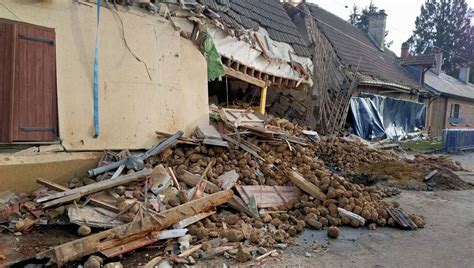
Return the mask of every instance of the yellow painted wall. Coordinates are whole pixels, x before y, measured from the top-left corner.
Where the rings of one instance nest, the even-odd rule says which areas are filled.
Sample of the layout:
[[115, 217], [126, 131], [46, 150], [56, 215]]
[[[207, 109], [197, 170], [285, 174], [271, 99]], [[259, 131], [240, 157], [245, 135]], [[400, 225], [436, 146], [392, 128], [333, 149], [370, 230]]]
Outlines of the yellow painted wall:
[[67, 186], [70, 181], [74, 178], [84, 178], [87, 174], [87, 170], [97, 167], [97, 164], [103, 153], [93, 152], [59, 152], [54, 153], [35, 153], [27, 155], [12, 155], [0, 154], [0, 192], [5, 191], [11, 191], [17, 193], [29, 193], [41, 187], [36, 182], [37, 178], [42, 178]]
[[[65, 148], [69, 150], [90, 150], [130, 148], [134, 149], [147, 148], [157, 142], [155, 131], [174, 132], [181, 129], [187, 133], [191, 132], [196, 124], [208, 122], [207, 69], [205, 58], [190, 41], [180, 37], [167, 20], [137, 8], [129, 9], [119, 8], [118, 16], [111, 10], [101, 7], [99, 66], [99, 76], [100, 138], [93, 139], [93, 63], [96, 29], [96, 5], [88, 3], [87, 5], [75, 3], [71, 0], [0, 0], [0, 17], [39, 25], [56, 29], [57, 82], [60, 137]], [[148, 75], [144, 64], [136, 60], [125, 45], [123, 34], [132, 52], [147, 64], [151, 79]], [[123, 22], [123, 31], [119, 16]]]

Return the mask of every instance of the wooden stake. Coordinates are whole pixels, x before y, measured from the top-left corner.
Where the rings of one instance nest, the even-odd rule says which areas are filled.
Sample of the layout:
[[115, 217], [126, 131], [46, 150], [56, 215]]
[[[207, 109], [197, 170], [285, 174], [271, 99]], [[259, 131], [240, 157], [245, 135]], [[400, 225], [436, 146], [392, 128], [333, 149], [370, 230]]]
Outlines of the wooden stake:
[[171, 167], [168, 167], [169, 170], [173, 180], [173, 182], [175, 186], [178, 190], [179, 192], [181, 189], [181, 188], [173, 171]]
[[257, 257], [255, 260], [256, 261], [262, 260], [263, 259], [275, 252], [276, 252], [276, 249], [275, 249], [273, 250], [272, 250], [262, 255]]

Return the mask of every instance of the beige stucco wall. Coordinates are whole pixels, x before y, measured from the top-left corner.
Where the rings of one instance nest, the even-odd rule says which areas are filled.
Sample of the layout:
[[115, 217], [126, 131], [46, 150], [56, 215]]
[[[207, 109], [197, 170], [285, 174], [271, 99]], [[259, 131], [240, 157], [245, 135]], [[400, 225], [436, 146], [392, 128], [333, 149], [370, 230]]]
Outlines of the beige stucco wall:
[[36, 182], [37, 178], [42, 178], [67, 186], [70, 181], [74, 178], [84, 178], [87, 174], [87, 170], [97, 167], [97, 164], [103, 153], [95, 152], [56, 152], [54, 153], [35, 153], [23, 155], [0, 154], [0, 192], [5, 191], [11, 191], [17, 193], [29, 193], [41, 187]]
[[0, 17], [54, 28], [56, 32], [57, 82], [60, 139], [67, 150], [84, 150], [133, 148], [147, 148], [157, 142], [155, 131], [172, 132], [182, 129], [189, 133], [197, 123], [208, 122], [207, 69], [205, 59], [198, 49], [188, 40], [181, 38], [168, 22], [160, 17], [138, 9], [127, 10], [120, 8], [118, 14], [123, 21], [125, 37], [131, 50], [147, 64], [151, 81], [143, 63], [139, 62], [126, 48], [120, 21], [113, 11], [105, 8], [101, 9], [99, 61], [99, 76], [100, 137], [93, 139], [93, 63], [96, 29], [96, 8], [94, 4], [83, 5], [71, 0], [0, 0]]
[[[445, 128], [452, 129], [473, 129], [474, 127], [473, 123], [474, 113], [474, 103], [471, 101], [463, 99], [449, 97], [447, 101], [447, 106], [445, 120]], [[462, 120], [462, 123], [456, 124], [450, 124], [449, 120], [451, 116], [451, 106], [457, 103], [460, 107], [459, 116]]]

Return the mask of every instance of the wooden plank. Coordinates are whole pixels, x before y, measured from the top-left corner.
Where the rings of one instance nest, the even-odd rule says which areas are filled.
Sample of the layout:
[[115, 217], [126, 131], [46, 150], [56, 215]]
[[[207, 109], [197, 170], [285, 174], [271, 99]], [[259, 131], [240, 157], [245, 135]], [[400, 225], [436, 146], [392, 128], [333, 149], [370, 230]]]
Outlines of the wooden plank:
[[[181, 176], [179, 176], [179, 179], [189, 186], [194, 187], [199, 183], [200, 179], [200, 175], [194, 174], [187, 171], [185, 171], [185, 173]], [[220, 188], [216, 185], [206, 180], [206, 188], [203, 190], [207, 193], [214, 193], [220, 191]]]
[[256, 186], [235, 186], [238, 192], [244, 201], [248, 204], [250, 203], [250, 197], [255, 195], [256, 202], [258, 208], [266, 208], [275, 207], [279, 206], [284, 205], [291, 201], [296, 200], [301, 196], [301, 192], [298, 187], [290, 186], [264, 186], [258, 185]]
[[130, 242], [123, 245], [121, 245], [108, 249], [99, 252], [108, 258], [111, 258], [119, 256], [123, 254], [134, 250], [154, 243], [159, 240], [169, 239], [181, 237], [185, 235], [188, 230], [186, 229], [175, 229], [171, 230], [166, 230], [158, 232], [153, 232], [148, 235], [144, 237]]
[[[16, 59], [15, 62], [14, 113], [12, 141], [52, 141], [56, 139], [57, 130], [56, 87], [54, 30], [52, 29], [38, 27], [27, 24], [17, 24], [18, 33], [16, 36], [16, 42], [17, 46], [15, 54]], [[34, 38], [53, 40], [52, 44], [43, 42], [39, 42]]]
[[200, 249], [202, 248], [203, 244], [198, 244], [200, 245], [196, 245], [186, 250], [177, 256], [183, 258], [188, 256]]
[[13, 105], [13, 100], [14, 56], [14, 30], [12, 24], [3, 23], [0, 19], [0, 26], [3, 30], [0, 34], [0, 75], [2, 78], [0, 81], [0, 142], [11, 142], [11, 121]]
[[63, 204], [72, 203], [73, 201], [77, 201], [82, 197], [81, 193], [73, 193], [73, 194], [47, 202], [42, 205], [43, 210], [44, 209], [53, 207], [58, 206]]
[[123, 171], [125, 167], [125, 165], [122, 165], [118, 167], [116, 171], [115, 171], [113, 175], [110, 179], [115, 179], [120, 176], [120, 175]]
[[228, 148], [229, 147], [228, 142], [220, 140], [212, 139], [205, 139], [201, 142], [204, 144], [212, 146], [217, 146], [224, 147]]
[[219, 176], [217, 180], [218, 180], [220, 188], [224, 190], [228, 190], [232, 188], [233, 188], [240, 176], [239, 175], [235, 170], [231, 170]]
[[155, 233], [150, 233], [150, 234], [146, 236], [129, 242], [124, 244], [113, 247], [108, 249], [102, 250], [99, 252], [108, 258], [113, 258], [122, 255], [126, 253], [142, 247], [153, 244], [157, 241]]
[[203, 219], [206, 218], [215, 213], [215, 211], [210, 211], [208, 212], [204, 212], [193, 216], [183, 220], [173, 225], [173, 228], [177, 229], [186, 227]]
[[221, 117], [229, 122], [233, 125], [246, 125], [258, 127], [263, 127], [266, 120], [263, 116], [257, 113], [250, 109], [238, 109], [223, 108], [219, 109]]
[[246, 82], [256, 86], [262, 88], [266, 86], [266, 82], [257, 78], [254, 77], [238, 71], [226, 66], [224, 66], [225, 74], [227, 75]]
[[[241, 212], [243, 212], [253, 217], [258, 218], [258, 217], [259, 216], [254, 213], [247, 207], [242, 199], [235, 195], [234, 195], [232, 199], [228, 203], [231, 207]], [[186, 171], [185, 172], [181, 177], [180, 175], [180, 180], [182, 181], [189, 186], [193, 187], [197, 185], [200, 179], [200, 176]], [[207, 193], [214, 193], [219, 191], [220, 189], [218, 186], [208, 181], [206, 181], [206, 188], [203, 190]]]
[[[62, 192], [70, 190], [70, 189], [61, 185], [48, 181], [44, 179], [37, 179], [37, 183], [49, 189], [54, 190], [60, 192]], [[88, 201], [92, 204], [99, 207], [106, 209], [115, 213], [119, 213], [120, 211], [118, 208], [105, 202], [99, 200], [95, 198], [92, 198]]]
[[178, 182], [173, 170], [171, 167], [168, 167], [168, 169], [171, 175], [173, 182], [174, 185], [178, 191], [181, 191], [181, 187]]
[[134, 222], [126, 224], [95, 234], [63, 244], [43, 252], [36, 255], [38, 259], [49, 258], [59, 266], [61, 266], [69, 262], [97, 252], [106, 250], [144, 237], [153, 232], [159, 231], [170, 227], [175, 223], [202, 212], [207, 211], [232, 199], [233, 194], [232, 191], [222, 191], [217, 193], [201, 198], [173, 208], [160, 213], [155, 216], [148, 215]]
[[259, 154], [250, 148], [246, 146], [241, 143], [240, 143], [232, 138], [224, 134], [221, 134], [224, 139], [233, 144], [239, 147], [249, 153], [253, 156], [259, 160], [264, 161], [265, 161]]
[[322, 192], [320, 191], [318, 187], [308, 181], [298, 173], [294, 171], [288, 171], [287, 174], [291, 181], [302, 190], [314, 197], [322, 201], [326, 201], [326, 195]]
[[78, 193], [82, 196], [93, 193], [121, 185], [136, 181], [140, 179], [144, 179], [146, 175], [150, 174], [153, 170], [145, 168], [141, 171], [119, 177], [113, 180], [107, 180], [87, 185], [77, 188], [63, 192], [56, 193], [51, 195], [39, 198], [36, 201], [40, 203], [56, 199], [61, 198]]
[[411, 229], [413, 230], [419, 227], [412, 221], [403, 209], [399, 208], [386, 208], [386, 210], [391, 217], [403, 228], [406, 229]]

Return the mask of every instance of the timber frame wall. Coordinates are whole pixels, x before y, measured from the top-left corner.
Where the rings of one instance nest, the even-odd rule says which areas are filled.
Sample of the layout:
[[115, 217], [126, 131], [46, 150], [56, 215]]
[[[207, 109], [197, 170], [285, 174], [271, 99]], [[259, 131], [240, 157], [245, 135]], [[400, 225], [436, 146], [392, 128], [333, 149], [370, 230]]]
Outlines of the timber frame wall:
[[[318, 131], [324, 134], [329, 134], [337, 132], [344, 127], [349, 109], [351, 96], [353, 89], [357, 86], [353, 77], [340, 61], [331, 44], [319, 28], [314, 19], [310, 16], [305, 16], [304, 20], [311, 47], [313, 52], [313, 86], [311, 91], [312, 111], [312, 116], [314, 121], [309, 125], [314, 125]], [[303, 5], [305, 14], [311, 14], [307, 6]]]

